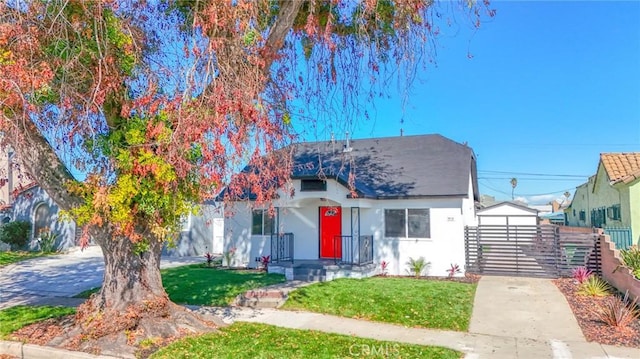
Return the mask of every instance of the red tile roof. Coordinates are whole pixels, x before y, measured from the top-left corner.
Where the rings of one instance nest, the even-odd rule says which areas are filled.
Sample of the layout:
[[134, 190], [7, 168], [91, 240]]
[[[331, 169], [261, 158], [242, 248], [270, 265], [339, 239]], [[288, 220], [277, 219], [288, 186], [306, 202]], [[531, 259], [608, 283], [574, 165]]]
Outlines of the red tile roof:
[[618, 182], [628, 183], [636, 179], [640, 178], [640, 152], [635, 153], [604, 153], [600, 155], [600, 159], [605, 169], [610, 180], [614, 183], [620, 183]]

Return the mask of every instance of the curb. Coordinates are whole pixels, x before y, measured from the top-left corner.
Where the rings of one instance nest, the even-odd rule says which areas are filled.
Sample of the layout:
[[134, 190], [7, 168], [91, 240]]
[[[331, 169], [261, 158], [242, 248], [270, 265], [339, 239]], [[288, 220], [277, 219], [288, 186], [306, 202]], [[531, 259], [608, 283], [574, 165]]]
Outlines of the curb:
[[0, 354], [7, 354], [22, 359], [115, 359], [123, 357], [118, 357], [102, 355], [97, 355], [81, 352], [72, 351], [45, 346], [41, 346], [30, 344], [25, 344], [20, 342], [0, 340]]

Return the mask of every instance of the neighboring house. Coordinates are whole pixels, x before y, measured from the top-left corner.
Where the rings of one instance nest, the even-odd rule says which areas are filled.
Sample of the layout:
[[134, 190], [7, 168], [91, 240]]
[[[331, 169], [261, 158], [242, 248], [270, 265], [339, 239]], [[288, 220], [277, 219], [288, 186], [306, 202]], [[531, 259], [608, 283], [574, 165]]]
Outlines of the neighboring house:
[[[12, 153], [0, 152], [0, 159], [0, 220], [4, 223], [11, 221], [29, 221], [32, 225], [29, 248], [38, 250], [37, 239], [42, 230], [48, 230], [57, 234], [56, 249], [65, 250], [77, 245], [78, 233], [75, 222], [61, 219], [59, 208], [43, 189], [18, 170]], [[224, 224], [222, 207], [212, 201], [201, 204], [199, 213], [185, 219], [182, 231], [173, 246], [165, 248], [164, 254], [172, 256], [188, 256], [203, 255], [207, 252], [219, 254], [223, 251], [223, 242]], [[0, 244], [0, 250], [9, 248]]]
[[[272, 255], [272, 259], [300, 261], [334, 261], [338, 263], [355, 263], [372, 262], [377, 266], [383, 261], [389, 262], [388, 273], [396, 275], [407, 274], [409, 259], [423, 257], [431, 263], [427, 274], [443, 276], [453, 263], [463, 267], [465, 261], [464, 226], [476, 224], [475, 209], [479, 200], [475, 156], [471, 148], [439, 135], [422, 135], [352, 140], [342, 143], [335, 141], [313, 142], [292, 145], [294, 164], [291, 176], [295, 194], [289, 195], [282, 191], [274, 202], [275, 216], [271, 217], [267, 208], [252, 209], [243, 202], [230, 203], [232, 215], [225, 220], [225, 251], [236, 247], [235, 264], [255, 267], [260, 256]], [[356, 195], [352, 196], [348, 183], [351, 175]]]
[[549, 204], [543, 205], [535, 205], [529, 206], [538, 210], [539, 223], [544, 224], [565, 225], [566, 223], [565, 213], [564, 210], [570, 205], [571, 201], [566, 198], [561, 201], [557, 200], [552, 200]]
[[538, 210], [518, 203], [504, 201], [481, 209], [477, 211], [478, 225], [529, 225], [533, 226], [538, 224]]
[[66, 249], [76, 244], [76, 227], [74, 221], [63, 221], [59, 215], [59, 208], [41, 187], [31, 180], [27, 174], [19, 170], [14, 153], [10, 150], [0, 151], [0, 216], [2, 216], [2, 223], [13, 221], [29, 221], [32, 226], [29, 248], [38, 249], [37, 241], [39, 234], [46, 230], [58, 235], [56, 245], [57, 249]]
[[208, 252], [214, 254], [221, 254], [224, 250], [223, 246], [224, 230], [224, 213], [222, 205], [213, 201], [207, 201], [199, 206], [199, 210], [197, 214], [191, 214], [183, 220], [183, 227], [176, 242], [170, 246], [166, 246], [163, 254], [171, 256], [202, 256]]
[[571, 204], [565, 211], [568, 225], [573, 226], [606, 228], [611, 227], [629, 227], [631, 231], [632, 242], [637, 244], [640, 240], [640, 153], [602, 153], [596, 174], [590, 177], [587, 182], [577, 187]]

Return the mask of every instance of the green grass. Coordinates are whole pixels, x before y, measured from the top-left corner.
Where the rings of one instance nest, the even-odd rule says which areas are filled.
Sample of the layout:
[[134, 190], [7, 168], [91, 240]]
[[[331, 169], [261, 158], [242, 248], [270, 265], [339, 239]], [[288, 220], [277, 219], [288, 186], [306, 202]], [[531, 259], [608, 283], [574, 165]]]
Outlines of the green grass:
[[50, 255], [53, 253], [38, 252], [16, 251], [8, 251], [6, 252], [0, 252], [0, 267], [14, 263], [33, 258]]
[[359, 319], [399, 324], [411, 327], [420, 327], [464, 331], [468, 331], [476, 285], [449, 281], [433, 281], [421, 279], [372, 277], [365, 279], [340, 279], [328, 282], [317, 283], [291, 292], [287, 301], [284, 305], [283, 309], [302, 310], [323, 313]]
[[228, 358], [232, 359], [257, 358], [353, 358], [361, 357], [374, 358], [439, 358], [443, 359], [454, 358], [460, 358], [462, 354], [453, 350], [439, 347], [423, 346], [373, 340], [349, 336], [325, 333], [317, 331], [286, 329], [262, 324], [238, 322], [228, 327], [224, 328], [218, 333], [212, 333], [180, 340], [161, 349], [150, 357], [154, 359], [173, 358]]
[[[239, 270], [225, 270], [208, 268], [198, 264], [185, 266], [162, 270], [163, 284], [171, 300], [176, 303], [181, 304], [216, 306], [228, 306], [236, 296], [249, 290], [270, 285], [285, 282], [284, 276], [277, 274], [267, 274], [262, 272]], [[96, 292], [101, 288], [94, 288], [76, 295], [79, 298], [88, 298], [92, 293]]]
[[75, 309], [66, 307], [40, 306], [16, 306], [4, 310], [0, 310], [0, 338], [5, 338], [11, 333], [27, 325], [40, 321], [51, 318], [59, 317], [75, 313]]

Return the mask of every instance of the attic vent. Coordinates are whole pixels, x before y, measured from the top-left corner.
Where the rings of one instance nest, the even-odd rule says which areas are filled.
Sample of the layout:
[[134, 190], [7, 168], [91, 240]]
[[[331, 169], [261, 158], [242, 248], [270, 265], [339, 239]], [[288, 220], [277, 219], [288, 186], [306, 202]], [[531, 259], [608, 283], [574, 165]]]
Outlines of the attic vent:
[[308, 179], [306, 180], [301, 180], [301, 191], [326, 191], [326, 181], [321, 180], [317, 179]]

